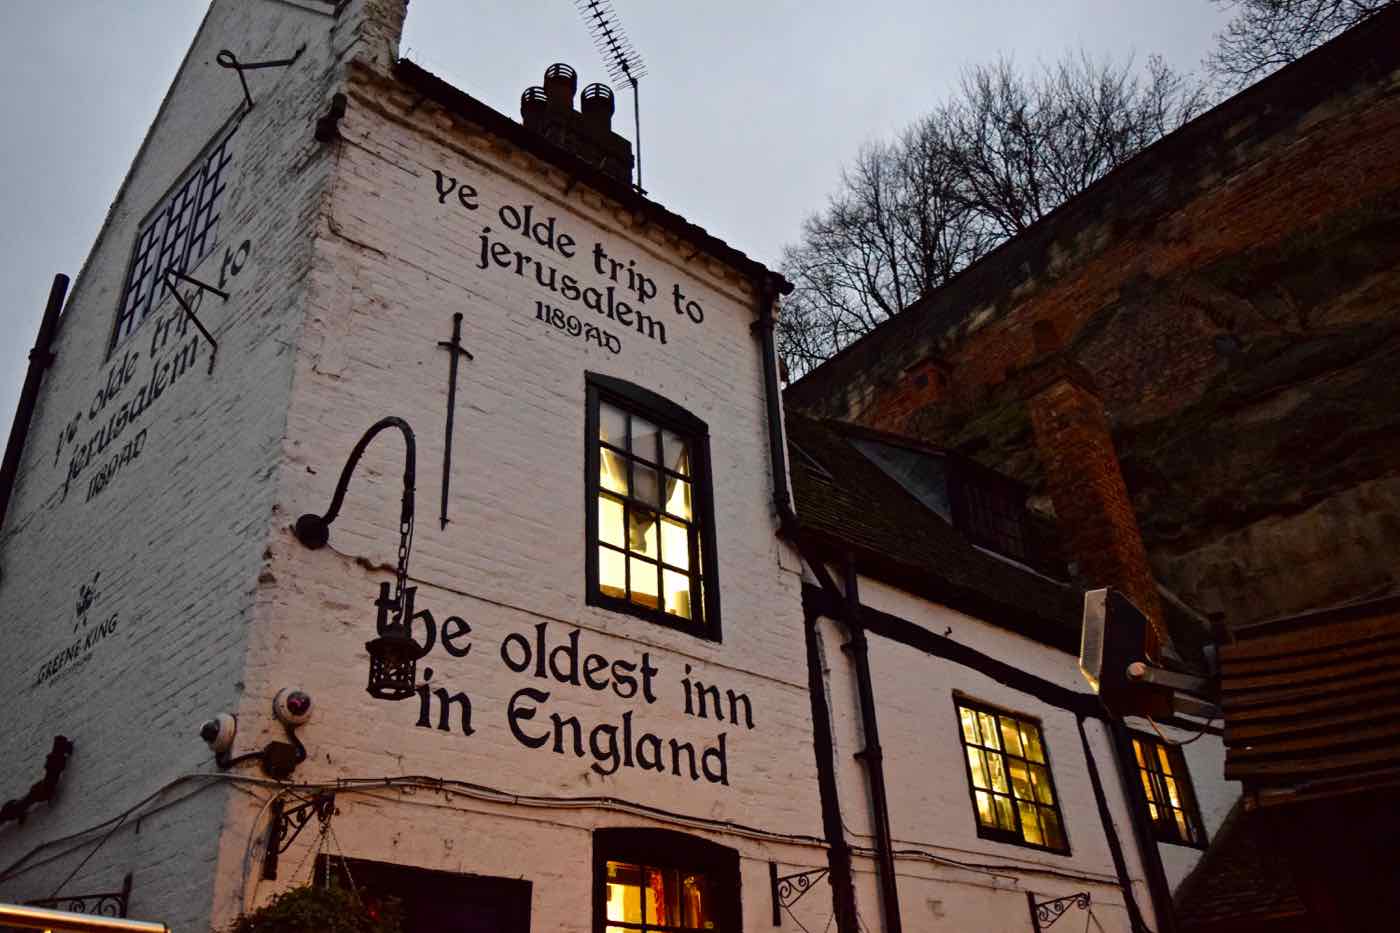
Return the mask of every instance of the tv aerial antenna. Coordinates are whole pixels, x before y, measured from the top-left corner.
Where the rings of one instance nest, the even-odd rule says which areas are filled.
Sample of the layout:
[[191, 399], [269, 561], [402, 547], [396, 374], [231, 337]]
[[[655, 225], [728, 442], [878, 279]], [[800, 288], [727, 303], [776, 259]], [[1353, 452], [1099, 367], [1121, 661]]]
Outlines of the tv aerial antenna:
[[634, 121], [637, 169], [637, 189], [642, 192], [642, 162], [638, 89], [639, 79], [646, 74], [646, 66], [639, 52], [627, 37], [611, 0], [575, 0], [577, 9], [582, 16], [596, 47], [605, 60], [608, 72], [614, 83], [626, 82], [632, 89], [634, 101]]

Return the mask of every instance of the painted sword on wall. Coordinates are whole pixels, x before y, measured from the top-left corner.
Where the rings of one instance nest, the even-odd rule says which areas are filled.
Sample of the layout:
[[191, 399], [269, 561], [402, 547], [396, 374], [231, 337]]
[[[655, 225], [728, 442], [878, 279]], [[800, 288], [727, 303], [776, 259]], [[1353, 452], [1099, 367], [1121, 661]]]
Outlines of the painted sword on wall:
[[452, 336], [449, 341], [439, 341], [437, 345], [448, 350], [450, 354], [448, 395], [447, 404], [441, 495], [440, 528], [444, 530], [448, 520], [447, 513], [449, 492], [456, 389], [459, 358], [465, 356], [469, 361], [475, 358], [461, 344], [461, 326], [463, 314], [459, 312], [453, 315], [453, 327]]

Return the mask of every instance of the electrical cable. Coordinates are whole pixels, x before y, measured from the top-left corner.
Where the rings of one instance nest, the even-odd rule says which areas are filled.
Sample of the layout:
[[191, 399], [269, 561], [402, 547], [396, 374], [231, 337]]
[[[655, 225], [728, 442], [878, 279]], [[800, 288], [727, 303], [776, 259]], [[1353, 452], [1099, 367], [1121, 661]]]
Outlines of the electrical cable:
[[1180, 747], [1188, 745], [1200, 739], [1210, 730], [1219, 717], [1213, 717], [1202, 726], [1201, 730], [1189, 739], [1178, 741], [1174, 741], [1166, 737], [1152, 717], [1149, 715], [1145, 716], [1153, 730], [1166, 745]]

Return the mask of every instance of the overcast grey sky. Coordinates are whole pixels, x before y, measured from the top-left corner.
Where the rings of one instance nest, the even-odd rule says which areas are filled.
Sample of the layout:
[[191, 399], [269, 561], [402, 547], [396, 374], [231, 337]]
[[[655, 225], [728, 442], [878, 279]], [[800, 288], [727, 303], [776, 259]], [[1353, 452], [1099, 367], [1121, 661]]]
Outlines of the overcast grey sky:
[[[947, 96], [962, 68], [1007, 54], [1026, 66], [1056, 59], [1068, 49], [1113, 56], [1161, 54], [1178, 69], [1194, 70], [1225, 18], [1210, 0], [717, 0], [683, 3], [666, 0], [613, 0], [624, 27], [650, 67], [641, 87], [644, 183], [652, 197], [758, 259], [776, 265], [783, 245], [796, 239], [803, 217], [822, 206], [844, 164], [864, 141], [894, 134]], [[200, 0], [0, 0], [0, 34], [10, 38], [0, 65], [0, 115], [6, 136], [0, 151], [0, 334], [0, 439], [6, 436], [53, 273], [76, 275], [207, 5]], [[412, 0], [402, 53], [492, 106], [518, 119], [518, 94], [556, 60], [573, 64], [583, 84], [608, 77], [571, 0]], [[619, 93], [618, 130], [631, 136], [631, 94]]]

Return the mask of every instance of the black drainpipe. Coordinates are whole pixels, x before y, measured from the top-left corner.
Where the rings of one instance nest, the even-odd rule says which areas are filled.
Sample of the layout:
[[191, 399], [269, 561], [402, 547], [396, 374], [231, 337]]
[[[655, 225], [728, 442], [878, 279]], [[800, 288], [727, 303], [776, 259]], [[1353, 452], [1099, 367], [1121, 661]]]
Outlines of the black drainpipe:
[[1099, 770], [1085, 728], [1085, 716], [1081, 712], [1077, 716], [1077, 722], [1092, 788], [1101, 821], [1104, 828], [1114, 866], [1123, 894], [1133, 933], [1143, 933], [1147, 930], [1139, 909], [1117, 831], [1114, 826]]
[[14, 486], [44, 371], [52, 364], [54, 357], [50, 349], [69, 284], [69, 277], [59, 273], [54, 279], [47, 305], [39, 329], [35, 345], [29, 354], [29, 364], [0, 468], [0, 527], [2, 529]]
[[1147, 817], [1148, 807], [1142, 787], [1137, 778], [1137, 771], [1130, 733], [1122, 720], [1110, 715], [1107, 721], [1112, 738], [1116, 764], [1142, 863], [1156, 918], [1156, 933], [1175, 933], [1178, 929], [1171, 892], [1152, 829]]
[[[803, 610], [810, 698], [814, 731], [814, 745], [824, 832], [827, 842], [828, 878], [832, 888], [833, 908], [837, 933], [860, 933], [852, 876], [851, 850], [845, 838], [834, 765], [833, 743], [816, 627], [817, 615]], [[785, 443], [781, 431], [782, 417], [774, 332], [775, 324], [774, 307], [778, 294], [791, 292], [791, 286], [769, 274], [757, 283], [760, 299], [758, 318], [751, 329], [761, 342], [773, 488], [773, 504], [779, 520], [779, 534], [794, 545], [825, 588], [835, 596], [835, 587], [821, 562], [813, 558], [800, 540], [798, 519], [792, 506], [787, 476]]]
[[847, 555], [845, 572], [845, 620], [851, 634], [843, 649], [855, 661], [863, 736], [866, 746], [854, 756], [865, 764], [869, 778], [882, 904], [886, 930], [890, 933], [901, 933], [902, 929], [891, 835], [883, 762], [868, 654], [868, 641], [860, 617], [860, 604], [854, 555]]

